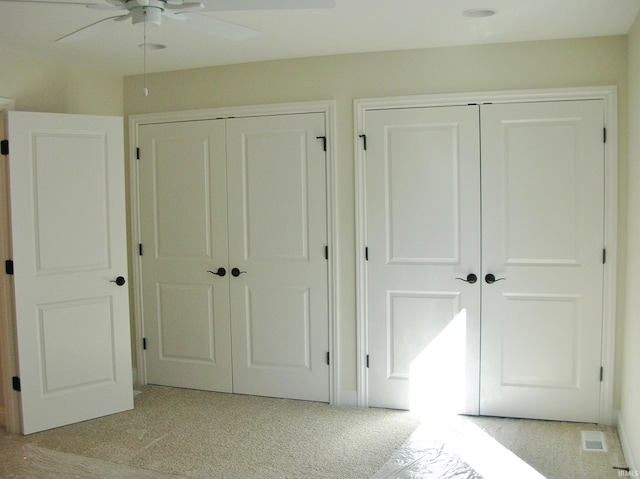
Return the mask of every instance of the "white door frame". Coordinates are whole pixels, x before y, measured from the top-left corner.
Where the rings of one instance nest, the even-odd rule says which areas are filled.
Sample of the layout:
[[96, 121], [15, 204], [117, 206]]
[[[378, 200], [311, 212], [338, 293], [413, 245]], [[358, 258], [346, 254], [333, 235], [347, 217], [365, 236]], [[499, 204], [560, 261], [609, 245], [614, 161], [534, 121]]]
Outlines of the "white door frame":
[[[3, 273], [0, 283], [0, 381], [2, 381], [3, 401], [0, 410], [0, 424], [4, 425], [7, 431], [13, 433], [21, 433], [21, 423], [20, 398], [18, 393], [12, 389], [11, 377], [18, 376], [17, 359], [17, 350], [15, 332], [15, 320], [12, 281], [9, 276]], [[1, 241], [0, 254], [3, 260], [11, 259], [11, 241], [8, 181], [8, 166], [7, 157], [3, 157], [0, 167], [0, 184], [3, 190], [0, 200], [0, 237]], [[15, 110], [15, 102], [10, 99], [0, 98], [0, 139], [6, 139], [7, 132], [3, 110], [10, 111]]]
[[135, 327], [135, 347], [138, 371], [134, 371], [134, 382], [146, 385], [145, 362], [144, 353], [141, 346], [144, 336], [144, 329], [142, 295], [142, 273], [140, 256], [136, 253], [141, 242], [140, 235], [138, 174], [138, 166], [135, 160], [139, 125], [145, 124], [214, 119], [281, 115], [305, 113], [323, 113], [325, 117], [325, 124], [327, 139], [327, 166], [326, 170], [327, 198], [327, 238], [329, 250], [328, 267], [329, 337], [329, 350], [331, 360], [329, 374], [329, 404], [341, 405], [339, 382], [339, 343], [337, 321], [336, 289], [337, 285], [337, 265], [336, 190], [337, 185], [336, 170], [336, 101], [322, 101], [207, 109], [133, 115], [129, 117], [129, 159], [131, 238], [130, 250], [134, 257], [130, 258], [132, 273], [133, 312]]
[[602, 366], [604, 371], [601, 390], [599, 424], [614, 425], [613, 408], [616, 313], [618, 176], [617, 172], [618, 154], [617, 141], [618, 135], [617, 122], [617, 88], [613, 86], [598, 87], [556, 89], [524, 90], [426, 95], [364, 99], [354, 99], [354, 142], [356, 177], [356, 225], [357, 337], [358, 405], [364, 407], [368, 406], [368, 395], [366, 375], [366, 341], [367, 335], [366, 312], [366, 288], [365, 249], [366, 233], [365, 189], [365, 153], [361, 136], [366, 132], [365, 115], [368, 110], [464, 105], [470, 104], [536, 102], [572, 100], [604, 100], [604, 122], [607, 132], [607, 140], [604, 144], [605, 162], [605, 209], [604, 242], [607, 259], [604, 270], [602, 350]]

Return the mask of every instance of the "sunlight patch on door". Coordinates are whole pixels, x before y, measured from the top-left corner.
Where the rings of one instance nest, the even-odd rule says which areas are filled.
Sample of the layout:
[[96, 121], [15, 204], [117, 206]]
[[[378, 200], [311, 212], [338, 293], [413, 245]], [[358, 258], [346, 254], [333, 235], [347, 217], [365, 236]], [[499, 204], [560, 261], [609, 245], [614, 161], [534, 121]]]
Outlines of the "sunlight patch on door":
[[466, 309], [462, 309], [430, 343], [410, 365], [410, 410], [422, 419], [429, 419], [442, 418], [461, 413], [465, 409], [466, 386], [466, 333], [467, 314]]

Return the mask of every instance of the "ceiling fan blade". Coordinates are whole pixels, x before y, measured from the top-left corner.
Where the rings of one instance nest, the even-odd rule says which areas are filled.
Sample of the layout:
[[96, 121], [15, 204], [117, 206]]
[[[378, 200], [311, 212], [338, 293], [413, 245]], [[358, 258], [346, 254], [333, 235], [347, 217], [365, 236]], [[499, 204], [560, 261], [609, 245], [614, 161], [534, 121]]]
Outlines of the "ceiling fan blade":
[[178, 21], [183, 25], [214, 36], [234, 41], [240, 41], [255, 37], [261, 33], [256, 30], [193, 12], [183, 12], [174, 14], [164, 11], [165, 18]]
[[204, 4], [200, 2], [187, 2], [179, 4], [169, 3], [167, 2], [164, 6], [165, 10], [183, 11], [192, 10], [199, 10], [204, 8]]
[[330, 9], [335, 7], [335, 0], [202, 0], [204, 7], [203, 11], [230, 11], [253, 10], [285, 10], [314, 9]]
[[96, 3], [92, 3], [82, 2], [80, 3], [76, 2], [54, 1], [32, 0], [0, 0], [0, 1], [4, 2], [21, 3], [30, 3], [48, 5], [66, 5], [85, 6], [91, 8], [99, 9], [106, 8], [111, 8], [107, 5]]
[[130, 13], [125, 15], [114, 16], [106, 18], [75, 31], [56, 40], [55, 43], [69, 42], [81, 40], [87, 38], [107, 29], [115, 23], [132, 17]]
[[124, 4], [120, 6], [113, 5], [95, 4], [85, 4], [86, 7], [93, 10], [114, 11], [123, 11], [128, 9], [124, 6]]

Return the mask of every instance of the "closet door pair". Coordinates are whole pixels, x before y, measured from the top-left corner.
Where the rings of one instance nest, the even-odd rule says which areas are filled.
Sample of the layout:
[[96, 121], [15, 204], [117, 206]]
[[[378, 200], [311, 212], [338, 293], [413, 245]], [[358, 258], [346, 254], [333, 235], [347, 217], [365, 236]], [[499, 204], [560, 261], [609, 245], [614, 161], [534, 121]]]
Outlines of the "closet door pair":
[[516, 104], [497, 104], [367, 111], [366, 116], [366, 242], [368, 397], [371, 406], [394, 407], [439, 414], [443, 412], [597, 422], [599, 413], [602, 315], [604, 192], [603, 106], [601, 100]]
[[139, 178], [146, 375], [148, 383], [216, 391], [327, 401], [329, 396], [327, 356], [328, 346], [328, 310], [327, 297], [325, 153], [317, 136], [324, 136], [324, 114], [302, 114], [281, 116], [198, 121], [142, 125], [139, 129]]

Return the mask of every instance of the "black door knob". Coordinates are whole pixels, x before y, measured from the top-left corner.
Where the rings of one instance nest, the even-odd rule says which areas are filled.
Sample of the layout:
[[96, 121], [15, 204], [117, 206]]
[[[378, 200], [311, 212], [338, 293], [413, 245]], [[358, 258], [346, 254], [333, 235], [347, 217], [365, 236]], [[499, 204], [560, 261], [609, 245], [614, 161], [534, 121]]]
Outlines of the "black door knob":
[[485, 282], [489, 284], [492, 284], [498, 281], [506, 280], [506, 278], [497, 278], [492, 274], [490, 273], [485, 276]]
[[109, 281], [115, 283], [119, 286], [123, 286], [126, 282], [125, 278], [123, 276], [119, 276], [114, 280]]
[[231, 272], [231, 274], [235, 277], [237, 277], [244, 273], [246, 273], [246, 271], [241, 271], [237, 268], [234, 267]]
[[208, 272], [218, 276], [223, 277], [226, 275], [226, 269], [222, 267], [219, 267], [215, 272], [210, 270], [206, 271]]
[[478, 278], [477, 277], [475, 274], [471, 273], [467, 275], [466, 279], [464, 278], [457, 278], [455, 279], [459, 280], [472, 284], [476, 283]]

